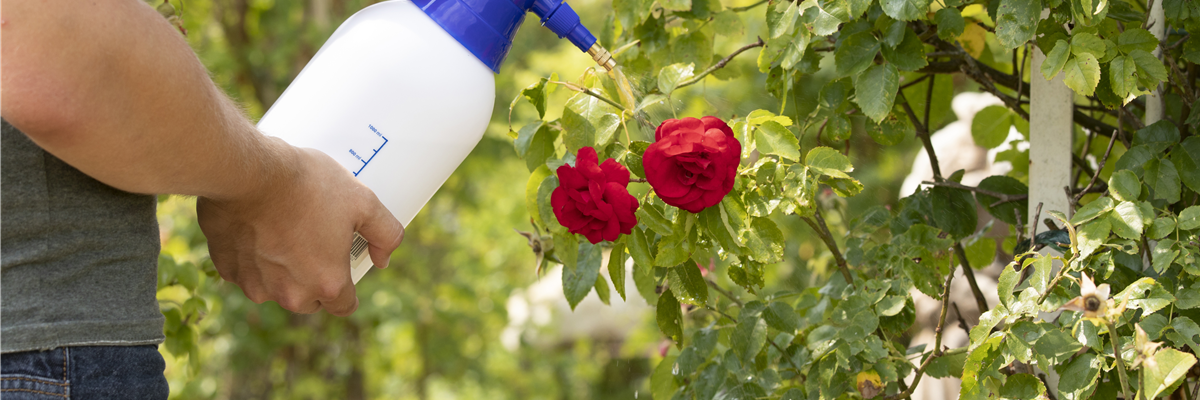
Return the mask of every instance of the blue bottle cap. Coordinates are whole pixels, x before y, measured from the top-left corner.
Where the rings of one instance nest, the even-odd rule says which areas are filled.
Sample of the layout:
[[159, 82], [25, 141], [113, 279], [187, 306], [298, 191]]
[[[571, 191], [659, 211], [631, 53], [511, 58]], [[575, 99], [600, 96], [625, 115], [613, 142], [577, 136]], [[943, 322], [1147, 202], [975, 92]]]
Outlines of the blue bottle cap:
[[532, 11], [541, 18], [541, 23], [562, 38], [567, 38], [582, 51], [587, 51], [596, 41], [595, 37], [581, 24], [577, 13], [568, 5], [560, 0], [411, 0], [440, 26], [492, 70], [497, 73], [511, 46], [514, 37], [528, 11]]

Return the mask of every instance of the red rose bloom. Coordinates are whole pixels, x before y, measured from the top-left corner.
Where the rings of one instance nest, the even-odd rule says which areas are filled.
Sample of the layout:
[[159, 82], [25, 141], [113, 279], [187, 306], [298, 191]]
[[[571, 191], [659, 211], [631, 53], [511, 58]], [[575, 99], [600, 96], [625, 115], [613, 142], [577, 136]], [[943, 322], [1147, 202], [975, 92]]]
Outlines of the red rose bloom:
[[584, 235], [591, 243], [596, 244], [603, 240], [614, 241], [622, 234], [629, 234], [637, 222], [634, 212], [639, 208], [638, 201], [626, 190], [631, 176], [628, 170], [611, 158], [598, 165], [598, 155], [593, 147], [584, 147], [578, 152], [575, 166], [563, 165], [556, 170], [560, 184], [551, 194], [551, 204], [557, 220], [571, 232]]
[[664, 202], [693, 213], [697, 213], [720, 202], [732, 189], [735, 181], [736, 171], [740, 161], [741, 145], [728, 125], [717, 117], [707, 116], [702, 119], [686, 118], [681, 120], [667, 119], [656, 130], [656, 141], [647, 148], [643, 157], [643, 164], [648, 182]]

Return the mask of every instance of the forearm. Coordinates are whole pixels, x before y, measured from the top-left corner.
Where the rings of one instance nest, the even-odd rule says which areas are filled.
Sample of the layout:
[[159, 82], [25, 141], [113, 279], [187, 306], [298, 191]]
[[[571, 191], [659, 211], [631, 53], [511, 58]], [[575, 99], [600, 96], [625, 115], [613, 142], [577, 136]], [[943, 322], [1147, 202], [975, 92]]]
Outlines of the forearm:
[[158, 13], [138, 0], [100, 0], [93, 2], [54, 0], [43, 2], [6, 2], [3, 11], [2, 57], [0, 64], [2, 115], [47, 151], [98, 180], [127, 191], [146, 193], [177, 193], [219, 198], [236, 197], [290, 173], [296, 150], [280, 141], [262, 136], [212, 82], [205, 69], [182, 38]]

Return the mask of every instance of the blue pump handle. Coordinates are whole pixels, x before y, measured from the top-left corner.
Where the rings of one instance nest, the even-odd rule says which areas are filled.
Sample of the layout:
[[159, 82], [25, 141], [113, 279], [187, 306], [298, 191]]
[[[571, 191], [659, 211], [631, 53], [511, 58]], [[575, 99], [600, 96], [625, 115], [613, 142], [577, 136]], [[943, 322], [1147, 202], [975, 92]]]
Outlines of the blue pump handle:
[[541, 23], [561, 38], [566, 38], [582, 51], [586, 51], [596, 42], [596, 38], [583, 26], [578, 15], [568, 4], [561, 0], [411, 0], [440, 26], [492, 70], [498, 73], [500, 66], [512, 45], [513, 39], [527, 12], [531, 11], [541, 19]]

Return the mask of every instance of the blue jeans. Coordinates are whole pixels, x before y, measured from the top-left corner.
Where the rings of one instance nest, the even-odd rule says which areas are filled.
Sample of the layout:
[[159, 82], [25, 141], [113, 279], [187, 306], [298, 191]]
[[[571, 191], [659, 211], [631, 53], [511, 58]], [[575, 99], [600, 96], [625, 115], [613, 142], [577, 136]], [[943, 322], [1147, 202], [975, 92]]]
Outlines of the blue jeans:
[[51, 350], [0, 354], [0, 395], [5, 400], [119, 399], [168, 399], [169, 387], [164, 375], [165, 362], [155, 345], [140, 346], [88, 346], [56, 348]]

